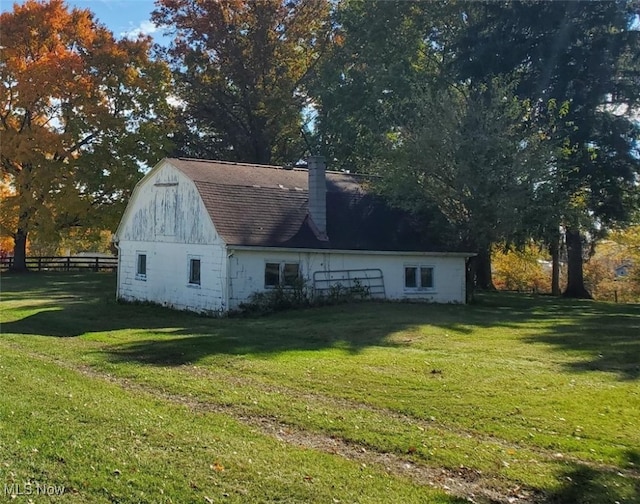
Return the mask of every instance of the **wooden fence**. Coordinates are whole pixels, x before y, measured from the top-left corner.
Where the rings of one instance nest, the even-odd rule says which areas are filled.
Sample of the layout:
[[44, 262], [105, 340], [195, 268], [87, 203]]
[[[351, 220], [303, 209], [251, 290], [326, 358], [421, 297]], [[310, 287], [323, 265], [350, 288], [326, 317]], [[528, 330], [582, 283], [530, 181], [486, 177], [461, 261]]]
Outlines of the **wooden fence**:
[[[92, 257], [42, 256], [35, 257], [27, 257], [26, 262], [27, 268], [31, 271], [78, 271], [82, 270], [103, 271], [115, 271], [117, 268], [117, 257]], [[8, 271], [13, 264], [13, 257], [2, 257], [0, 260], [0, 271]]]

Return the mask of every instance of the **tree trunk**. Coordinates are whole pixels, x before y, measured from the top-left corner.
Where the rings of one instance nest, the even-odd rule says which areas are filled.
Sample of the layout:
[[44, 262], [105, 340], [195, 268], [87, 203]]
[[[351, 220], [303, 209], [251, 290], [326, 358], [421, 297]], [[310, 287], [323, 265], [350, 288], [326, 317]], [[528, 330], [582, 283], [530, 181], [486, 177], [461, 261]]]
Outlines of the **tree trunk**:
[[491, 260], [491, 246], [487, 246], [480, 249], [476, 258], [476, 269], [475, 273], [476, 277], [476, 285], [479, 289], [495, 291], [496, 289], [492, 281]]
[[13, 263], [10, 271], [17, 272], [27, 272], [28, 270], [26, 264], [26, 254], [27, 232], [25, 229], [19, 228], [16, 233], [14, 237], [14, 252]]
[[474, 302], [475, 296], [475, 274], [476, 264], [475, 257], [467, 258], [466, 265], [466, 273], [465, 277], [466, 289], [466, 303]]
[[586, 289], [584, 285], [583, 268], [583, 255], [582, 238], [579, 230], [568, 228], [565, 233], [568, 259], [568, 270], [567, 287], [563, 295], [565, 297], [585, 299], [592, 299], [591, 295]]
[[561, 292], [560, 291], [560, 250], [559, 237], [555, 237], [552, 241], [550, 246], [550, 250], [552, 261], [551, 295], [555, 296], [559, 296]]

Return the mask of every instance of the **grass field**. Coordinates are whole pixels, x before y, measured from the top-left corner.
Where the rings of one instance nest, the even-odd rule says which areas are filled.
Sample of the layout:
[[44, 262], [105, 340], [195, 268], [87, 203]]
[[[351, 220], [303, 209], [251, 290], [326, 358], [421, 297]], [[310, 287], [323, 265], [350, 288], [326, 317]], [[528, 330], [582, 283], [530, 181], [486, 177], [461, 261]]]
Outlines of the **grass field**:
[[0, 501], [13, 494], [16, 502], [136, 502], [427, 503], [490, 502], [519, 503], [640, 503], [640, 306], [497, 294], [483, 296], [469, 306], [365, 303], [286, 312], [262, 318], [212, 319], [146, 305], [121, 305], [114, 301], [115, 276], [106, 274], [32, 274], [2, 277], [0, 356]]

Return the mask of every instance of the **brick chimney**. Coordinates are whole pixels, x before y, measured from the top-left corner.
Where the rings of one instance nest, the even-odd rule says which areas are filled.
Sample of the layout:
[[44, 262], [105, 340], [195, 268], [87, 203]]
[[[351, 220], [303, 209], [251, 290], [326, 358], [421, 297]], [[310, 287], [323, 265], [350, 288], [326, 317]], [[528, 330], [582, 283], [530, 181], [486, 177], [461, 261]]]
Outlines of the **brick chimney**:
[[326, 179], [325, 174], [326, 168], [324, 156], [312, 156], [307, 159], [308, 175], [308, 191], [309, 197], [308, 210], [311, 218], [320, 238], [326, 240], [327, 238], [326, 211]]

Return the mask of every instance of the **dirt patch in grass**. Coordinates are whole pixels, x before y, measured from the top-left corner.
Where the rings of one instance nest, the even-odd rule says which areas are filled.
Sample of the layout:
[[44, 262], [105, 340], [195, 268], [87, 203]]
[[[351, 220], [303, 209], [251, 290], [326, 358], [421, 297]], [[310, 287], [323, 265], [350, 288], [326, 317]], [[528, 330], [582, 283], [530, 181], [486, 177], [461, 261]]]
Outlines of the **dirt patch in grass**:
[[158, 399], [185, 406], [194, 411], [225, 414], [255, 429], [261, 433], [275, 438], [284, 443], [301, 448], [316, 450], [358, 462], [362, 467], [373, 466], [384, 469], [388, 474], [408, 479], [418, 484], [442, 490], [454, 496], [479, 504], [533, 504], [546, 502], [544, 493], [536, 489], [519, 486], [515, 486], [510, 482], [487, 476], [480, 471], [463, 466], [455, 469], [428, 466], [411, 460], [394, 453], [379, 452], [369, 447], [337, 437], [301, 429], [283, 422], [276, 418], [249, 414], [240, 407], [211, 403], [173, 393], [101, 371], [86, 365], [78, 365], [38, 353], [31, 353], [31, 356], [54, 363], [64, 368], [78, 372], [92, 379], [104, 380], [135, 392], [146, 394]]
[[[435, 461], [430, 463], [411, 451], [388, 451], [333, 432], [328, 433], [306, 428], [275, 413], [256, 412], [251, 405], [221, 403], [204, 395], [197, 397], [172, 389], [165, 389], [160, 384], [143, 383], [135, 379], [117, 376], [93, 367], [32, 350], [32, 356], [80, 373], [90, 378], [108, 381], [121, 387], [165, 401], [182, 405], [196, 412], [209, 412], [227, 415], [253, 428], [258, 432], [279, 440], [290, 445], [335, 455], [372, 468], [382, 469], [391, 475], [407, 479], [415, 483], [443, 490], [451, 495], [478, 503], [531, 503], [572, 502], [576, 499], [558, 500], [551, 491], [520, 484], [519, 480], [506, 478], [489, 471], [484, 471], [464, 465], [444, 466]], [[273, 383], [257, 382], [248, 376], [236, 374], [224, 377], [228, 386], [240, 390], [247, 387], [256, 388], [265, 393], [294, 397], [301, 401], [327, 408], [338, 406], [343, 410], [363, 410], [382, 415], [397, 423], [445, 435], [453, 433], [462, 437], [477, 439], [483, 443], [501, 447], [506, 451], [519, 451], [525, 449], [539, 461], [567, 463], [566, 481], [573, 481], [572, 473], [568, 472], [572, 466], [613, 476], [615, 475], [640, 482], [640, 473], [635, 469], [625, 469], [604, 463], [581, 460], [539, 447], [518, 445], [518, 443], [453, 425], [448, 425], [432, 420], [413, 417], [348, 398], [334, 397]], [[172, 371], [188, 374], [204, 380], [220, 378], [206, 368], [189, 364], [172, 367]], [[25, 351], [21, 346], [15, 345], [18, 350]]]
[[462, 466], [455, 470], [425, 466], [391, 453], [381, 453], [366, 447], [337, 438], [303, 431], [281, 423], [274, 419], [240, 416], [239, 419], [284, 442], [300, 447], [319, 450], [362, 463], [363, 467], [374, 464], [384, 468], [388, 473], [410, 479], [419, 484], [441, 489], [455, 496], [479, 503], [535, 503], [544, 501], [544, 495], [537, 490], [520, 487], [508, 487], [506, 483], [485, 476], [479, 471]]
[[[332, 484], [341, 481], [351, 492], [352, 475], [361, 476], [360, 489], [373, 490], [373, 500], [387, 483], [410, 495], [417, 492], [447, 501], [442, 492], [431, 492], [432, 487], [450, 492], [449, 501], [591, 504], [640, 501], [640, 440], [637, 428], [640, 348], [637, 336], [640, 311], [635, 307], [518, 296], [483, 296], [476, 305], [463, 306], [369, 304], [286, 313], [263, 319], [213, 320], [147, 306], [118, 305], [109, 294], [115, 287], [115, 276], [44, 276], [3, 278], [3, 348], [15, 347], [16, 355], [39, 358], [49, 377], [55, 368], [84, 385], [122, 390], [127, 400], [153, 403], [201, 429], [218, 422], [239, 427], [240, 435], [222, 437], [242, 444], [252, 431], [263, 445], [310, 461], [308, 468], [327, 463], [328, 471], [313, 473], [314, 483], [331, 494]], [[310, 483], [309, 469], [302, 474], [288, 459], [277, 471]], [[81, 411], [69, 416], [80, 425], [87, 414]], [[138, 412], [125, 410], [122, 415], [133, 419]], [[265, 458], [279, 462], [280, 458], [264, 452]], [[182, 445], [197, 448], [189, 439]]]

